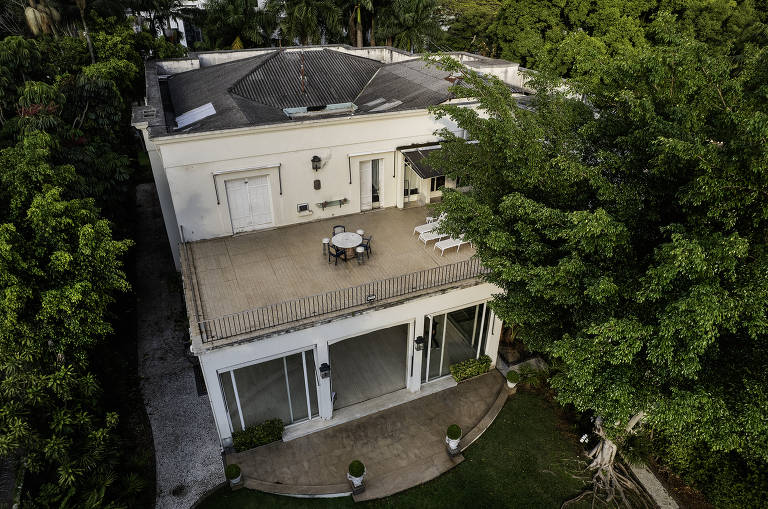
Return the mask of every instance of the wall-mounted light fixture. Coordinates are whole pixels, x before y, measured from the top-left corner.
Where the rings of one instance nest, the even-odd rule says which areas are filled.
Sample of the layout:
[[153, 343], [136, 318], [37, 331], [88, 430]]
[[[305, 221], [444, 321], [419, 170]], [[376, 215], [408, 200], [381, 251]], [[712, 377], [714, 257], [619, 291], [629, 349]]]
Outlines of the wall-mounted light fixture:
[[415, 340], [415, 347], [416, 351], [422, 351], [424, 347], [425, 341], [424, 337], [422, 336], [418, 336]]
[[320, 374], [321, 378], [328, 378], [330, 375], [330, 365], [327, 363], [322, 363], [319, 367]]
[[318, 155], [314, 155], [311, 160], [312, 168], [313, 170], [318, 171], [321, 167], [321, 159]]

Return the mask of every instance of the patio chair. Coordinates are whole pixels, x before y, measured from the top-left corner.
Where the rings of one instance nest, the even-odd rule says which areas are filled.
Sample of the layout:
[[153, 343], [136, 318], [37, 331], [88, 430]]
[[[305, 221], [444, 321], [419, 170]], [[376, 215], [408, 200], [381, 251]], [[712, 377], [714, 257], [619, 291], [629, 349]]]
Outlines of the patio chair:
[[440, 240], [449, 236], [446, 234], [438, 233], [431, 231], [419, 234], [419, 240], [423, 242], [426, 246], [428, 242], [435, 240]]
[[335, 225], [334, 227], [333, 225], [332, 236], [333, 236], [339, 233], [345, 232], [346, 230], [344, 225]]
[[363, 237], [363, 243], [362, 241], [361, 245], [365, 250], [366, 254], [370, 259], [370, 255], [372, 252], [371, 244], [373, 236], [372, 234], [371, 236], [367, 237]]
[[457, 239], [452, 237], [448, 239], [439, 241], [434, 244], [434, 249], [441, 249], [441, 256], [443, 256], [445, 250], [450, 248], [457, 247], [457, 253], [459, 252], [460, 246], [464, 244], [469, 242], [463, 240], [463, 234]]
[[426, 224], [415, 226], [413, 233], [421, 235], [422, 233], [426, 233], [431, 231], [438, 227], [443, 218], [445, 217], [445, 213], [441, 213], [436, 219], [428, 215]]
[[331, 244], [329, 252], [329, 264], [332, 256], [334, 259], [334, 265], [337, 265], [339, 257], [346, 262], [347, 258], [346, 249], [337, 247]]

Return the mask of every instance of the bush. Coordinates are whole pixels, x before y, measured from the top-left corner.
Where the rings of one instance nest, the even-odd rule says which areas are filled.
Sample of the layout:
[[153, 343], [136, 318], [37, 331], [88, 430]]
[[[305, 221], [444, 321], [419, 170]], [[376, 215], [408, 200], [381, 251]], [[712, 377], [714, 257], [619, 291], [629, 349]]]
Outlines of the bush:
[[509, 370], [506, 376], [508, 382], [512, 383], [516, 383], [515, 384], [520, 382], [520, 375], [517, 371], [511, 370]]
[[240, 452], [273, 442], [283, 439], [284, 424], [280, 418], [265, 421], [259, 424], [250, 426], [242, 431], [236, 431], [232, 433], [233, 445], [236, 451]]
[[349, 464], [348, 471], [351, 477], [361, 477], [365, 472], [365, 468], [362, 462], [358, 460], [354, 460]]
[[225, 469], [225, 475], [228, 480], [232, 480], [237, 478], [241, 473], [241, 468], [236, 464], [228, 464]]
[[458, 382], [486, 373], [490, 367], [491, 361], [490, 357], [486, 355], [482, 355], [477, 359], [470, 359], [450, 366], [450, 372], [454, 379]]
[[446, 435], [449, 439], [453, 440], [457, 440], [461, 438], [462, 434], [462, 430], [457, 424], [452, 424], [447, 428]]

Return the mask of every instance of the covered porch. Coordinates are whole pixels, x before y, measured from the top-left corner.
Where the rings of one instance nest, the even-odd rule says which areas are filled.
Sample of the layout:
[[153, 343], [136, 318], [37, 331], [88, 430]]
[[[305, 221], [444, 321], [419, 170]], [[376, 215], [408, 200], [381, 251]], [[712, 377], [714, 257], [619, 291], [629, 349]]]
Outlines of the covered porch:
[[346, 480], [346, 468], [352, 460], [359, 459], [366, 465], [366, 492], [354, 498], [361, 500], [383, 497], [433, 479], [463, 460], [461, 455], [451, 458], [445, 448], [445, 430], [451, 424], [460, 424], [464, 433], [461, 444], [462, 451], [486, 430], [501, 409], [508, 395], [503, 377], [495, 370], [455, 386], [361, 418], [285, 442], [277, 442], [245, 452], [227, 455], [226, 462], [241, 465], [246, 487], [273, 493], [303, 496], [322, 496], [345, 495], [351, 491]]

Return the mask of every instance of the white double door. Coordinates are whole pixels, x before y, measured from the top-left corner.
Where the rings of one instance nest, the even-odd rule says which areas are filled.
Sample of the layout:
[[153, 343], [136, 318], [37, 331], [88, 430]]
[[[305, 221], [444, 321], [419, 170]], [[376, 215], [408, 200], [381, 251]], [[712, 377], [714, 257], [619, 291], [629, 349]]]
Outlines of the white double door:
[[264, 175], [226, 181], [226, 189], [233, 231], [236, 233], [268, 227], [273, 225], [271, 193], [268, 175]]

